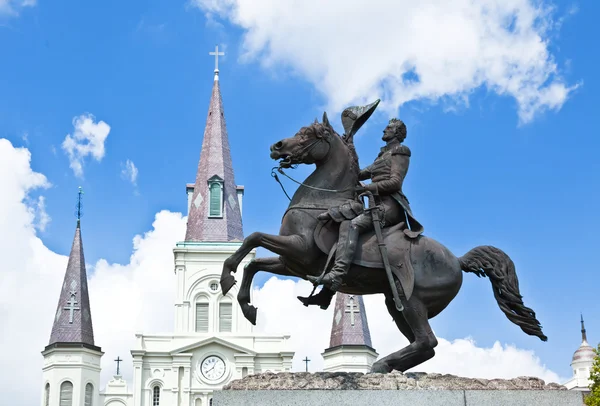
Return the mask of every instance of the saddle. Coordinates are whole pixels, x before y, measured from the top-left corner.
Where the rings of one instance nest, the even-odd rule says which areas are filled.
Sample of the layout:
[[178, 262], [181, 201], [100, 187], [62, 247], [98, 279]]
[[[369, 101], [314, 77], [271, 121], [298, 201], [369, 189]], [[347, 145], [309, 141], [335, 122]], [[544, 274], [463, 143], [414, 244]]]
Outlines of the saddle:
[[[409, 239], [402, 230], [407, 227], [403, 222], [396, 225], [382, 229], [383, 238], [388, 250], [388, 257], [393, 275], [401, 282], [407, 301], [411, 297], [414, 287], [414, 270], [411, 261], [411, 246], [417, 239]], [[369, 268], [376, 268], [383, 269], [384, 265], [381, 256], [375, 231], [371, 230], [360, 235], [354, 257], [353, 264]], [[329, 220], [319, 222], [314, 232], [314, 239], [316, 244], [323, 253], [333, 258], [337, 244], [340, 223]]]

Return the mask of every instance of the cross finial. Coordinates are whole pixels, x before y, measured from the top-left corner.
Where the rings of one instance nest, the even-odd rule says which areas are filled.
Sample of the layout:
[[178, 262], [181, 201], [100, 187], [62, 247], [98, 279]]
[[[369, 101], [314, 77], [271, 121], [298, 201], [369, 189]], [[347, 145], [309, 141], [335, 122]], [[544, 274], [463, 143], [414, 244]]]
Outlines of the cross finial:
[[349, 295], [348, 300], [348, 304], [346, 304], [347, 310], [346, 308], [345, 313], [349, 313], [350, 315], [351, 326], [355, 326], [355, 314], [361, 313], [360, 312], [359, 308], [355, 306], [354, 297], [353, 295]]
[[84, 193], [81, 186], [79, 186], [78, 191], [78, 197], [76, 209], [77, 225], [78, 228], [80, 225], [80, 219], [83, 214], [82, 211], [82, 196]]
[[224, 56], [224, 52], [219, 52], [218, 47], [218, 45], [215, 46], [215, 51], [213, 52], [209, 52], [209, 55], [214, 55], [215, 57], [215, 69], [214, 74], [215, 72], [215, 76], [214, 81], [218, 80], [219, 69], [218, 68], [218, 57], [220, 56]]
[[308, 357], [305, 357], [305, 359], [301, 361], [305, 362], [306, 366], [306, 372], [308, 372], [308, 363], [312, 360], [308, 359]]
[[120, 362], [124, 361], [118, 356], [117, 359], [113, 360], [117, 363], [117, 376], [121, 375], [120, 374]]

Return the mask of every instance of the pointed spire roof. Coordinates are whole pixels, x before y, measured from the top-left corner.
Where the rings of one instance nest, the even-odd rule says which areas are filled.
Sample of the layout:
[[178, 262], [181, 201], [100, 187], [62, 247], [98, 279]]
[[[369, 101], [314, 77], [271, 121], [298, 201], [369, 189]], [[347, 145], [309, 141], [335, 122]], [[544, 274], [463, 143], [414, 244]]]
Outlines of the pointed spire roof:
[[[83, 345], [98, 350], [94, 343], [94, 338], [88, 289], [85, 262], [81, 235], [80, 220], [78, 219], [73, 242], [58, 302], [48, 348], [54, 345], [69, 344]], [[80, 213], [80, 202], [78, 208], [78, 217]]]
[[349, 295], [337, 292], [330, 341], [330, 348], [350, 345], [354, 346], [361, 345], [372, 348], [372, 343], [362, 296], [358, 295]]
[[[219, 72], [218, 67], [215, 71], [214, 81], [202, 146], [189, 213], [185, 241], [223, 242], [243, 240], [242, 218], [238, 200], [228, 137], [219, 82]], [[221, 217], [209, 217], [209, 183], [218, 182], [222, 186]]]

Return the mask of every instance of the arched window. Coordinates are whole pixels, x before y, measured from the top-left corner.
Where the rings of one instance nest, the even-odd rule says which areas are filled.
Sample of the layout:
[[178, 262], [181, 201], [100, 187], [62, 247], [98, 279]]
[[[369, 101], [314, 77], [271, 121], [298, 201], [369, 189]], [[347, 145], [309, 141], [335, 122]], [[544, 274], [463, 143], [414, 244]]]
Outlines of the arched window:
[[73, 385], [70, 381], [66, 381], [61, 384], [60, 391], [60, 397], [59, 406], [73, 406]]
[[159, 406], [160, 404], [160, 387], [158, 386], [154, 386], [153, 391], [153, 401], [152, 405], [155, 406]]
[[85, 388], [84, 406], [92, 406], [93, 396], [93, 385], [90, 383], [88, 383]]
[[223, 198], [222, 185], [219, 181], [214, 181], [209, 184], [209, 217], [222, 217], [222, 210]]
[[50, 394], [50, 385], [48, 382], [45, 387], [44, 394], [44, 406], [49, 406]]
[[212, 406], [213, 404], [213, 400], [211, 397], [209, 400], [209, 406]]
[[195, 406], [202, 406], [202, 399], [198, 398], [195, 401]]

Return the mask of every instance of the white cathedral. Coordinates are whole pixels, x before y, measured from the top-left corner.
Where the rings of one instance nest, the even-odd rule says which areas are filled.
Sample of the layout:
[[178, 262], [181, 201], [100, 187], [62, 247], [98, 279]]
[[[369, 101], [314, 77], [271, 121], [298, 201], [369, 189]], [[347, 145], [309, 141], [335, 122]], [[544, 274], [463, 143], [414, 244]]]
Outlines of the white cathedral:
[[[222, 295], [219, 282], [223, 261], [238, 249], [243, 239], [242, 212], [243, 186], [236, 186], [219, 84], [219, 71], [217, 65], [195, 183], [185, 185], [188, 201], [188, 219], [185, 240], [174, 246], [175, 320], [174, 331], [169, 334], [136, 334], [134, 347], [131, 351], [133, 362], [133, 383], [131, 388], [118, 372], [102, 391], [100, 387], [101, 359], [104, 353], [94, 340], [93, 329], [80, 224], [78, 220], [49, 342], [42, 353], [44, 360], [41, 405], [46, 406], [203, 406], [212, 404], [212, 394], [231, 381], [253, 373], [291, 371], [294, 352], [290, 346], [290, 335], [257, 333], [244, 317], [236, 301], [237, 289], [235, 285], [227, 295]], [[368, 372], [377, 355], [372, 346], [362, 297], [337, 294], [330, 346], [323, 354], [326, 371], [349, 371]], [[256, 256], [254, 250], [240, 263], [240, 270]], [[217, 49], [212, 55], [222, 55]]]

